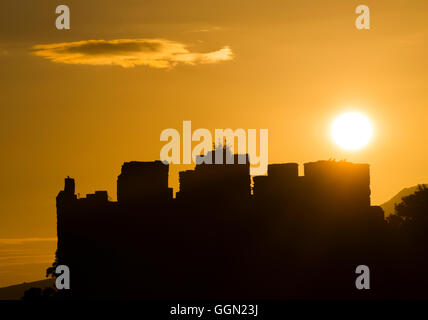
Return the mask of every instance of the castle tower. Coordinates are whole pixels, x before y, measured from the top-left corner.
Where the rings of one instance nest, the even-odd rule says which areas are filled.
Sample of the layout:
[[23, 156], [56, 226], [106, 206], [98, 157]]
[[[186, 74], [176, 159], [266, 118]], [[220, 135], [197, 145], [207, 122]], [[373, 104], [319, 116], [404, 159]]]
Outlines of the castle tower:
[[71, 179], [69, 176], [65, 179], [64, 193], [68, 195], [74, 195], [75, 193], [75, 181], [72, 177]]

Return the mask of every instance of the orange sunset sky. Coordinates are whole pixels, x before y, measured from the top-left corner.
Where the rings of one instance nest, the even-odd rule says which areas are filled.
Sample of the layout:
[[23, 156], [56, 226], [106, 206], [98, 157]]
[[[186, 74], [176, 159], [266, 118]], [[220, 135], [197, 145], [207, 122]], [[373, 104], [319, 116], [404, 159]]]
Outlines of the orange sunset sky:
[[[424, 0], [346, 0], [264, 1], [242, 0], [120, 1], [47, 1], [42, 1], [2, 1], [0, 5], [0, 146], [3, 154], [0, 160], [0, 239], [21, 238], [48, 238], [56, 236], [55, 198], [67, 174], [75, 178], [77, 191], [82, 195], [98, 190], [108, 190], [110, 197], [116, 200], [116, 180], [123, 162], [134, 160], [156, 160], [164, 143], [159, 140], [160, 131], [167, 128], [177, 128], [181, 133], [183, 120], [192, 120], [192, 128], [269, 129], [269, 162], [304, 162], [333, 158], [371, 164], [372, 204], [382, 204], [405, 187], [428, 182], [427, 139], [428, 77], [428, 2]], [[330, 125], [336, 116], [351, 109], [369, 116], [374, 128], [373, 140], [363, 149], [351, 152], [340, 149], [330, 138]], [[71, 30], [57, 30], [55, 8], [60, 4], [69, 5], [71, 13]], [[371, 30], [357, 30], [355, 8], [361, 4], [370, 6]]]

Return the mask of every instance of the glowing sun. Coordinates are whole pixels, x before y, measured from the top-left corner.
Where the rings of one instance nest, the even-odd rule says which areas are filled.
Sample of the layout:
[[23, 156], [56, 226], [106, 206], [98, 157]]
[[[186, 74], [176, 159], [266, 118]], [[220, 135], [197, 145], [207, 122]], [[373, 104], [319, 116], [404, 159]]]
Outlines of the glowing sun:
[[373, 129], [371, 123], [367, 117], [359, 113], [352, 112], [346, 113], [339, 116], [335, 119], [332, 125], [331, 131], [332, 137], [336, 144], [342, 148], [348, 150], [357, 150], [362, 148], [366, 146], [370, 141], [372, 137], [373, 133]]

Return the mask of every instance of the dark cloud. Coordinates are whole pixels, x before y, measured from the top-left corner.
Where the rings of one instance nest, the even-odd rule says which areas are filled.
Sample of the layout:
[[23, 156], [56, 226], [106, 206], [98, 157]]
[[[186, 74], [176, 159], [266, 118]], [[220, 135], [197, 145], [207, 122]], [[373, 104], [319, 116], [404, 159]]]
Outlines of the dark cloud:
[[189, 51], [184, 43], [162, 39], [118, 39], [116, 40], [87, 40], [75, 42], [69, 42], [39, 45], [33, 46], [33, 54], [37, 55], [58, 63], [97, 65], [118, 65], [124, 67], [133, 67], [139, 65], [144, 65], [156, 68], [171, 68], [179, 63], [192, 64], [200, 64], [215, 63], [223, 61], [231, 60], [233, 56], [232, 50], [226, 46], [216, 51], [205, 53], [198, 53]]

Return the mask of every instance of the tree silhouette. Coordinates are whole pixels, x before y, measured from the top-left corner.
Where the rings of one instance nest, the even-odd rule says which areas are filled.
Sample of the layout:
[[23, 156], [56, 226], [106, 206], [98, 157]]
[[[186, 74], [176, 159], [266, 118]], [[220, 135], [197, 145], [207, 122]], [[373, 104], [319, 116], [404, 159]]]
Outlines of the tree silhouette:
[[406, 223], [421, 223], [426, 225], [428, 220], [428, 188], [423, 185], [419, 185], [417, 191], [413, 194], [402, 198], [402, 202], [396, 205], [395, 208], [398, 217], [403, 217]]
[[390, 214], [386, 219], [390, 228], [394, 230], [396, 230], [400, 228], [403, 225], [404, 219], [403, 217], [396, 214]]

